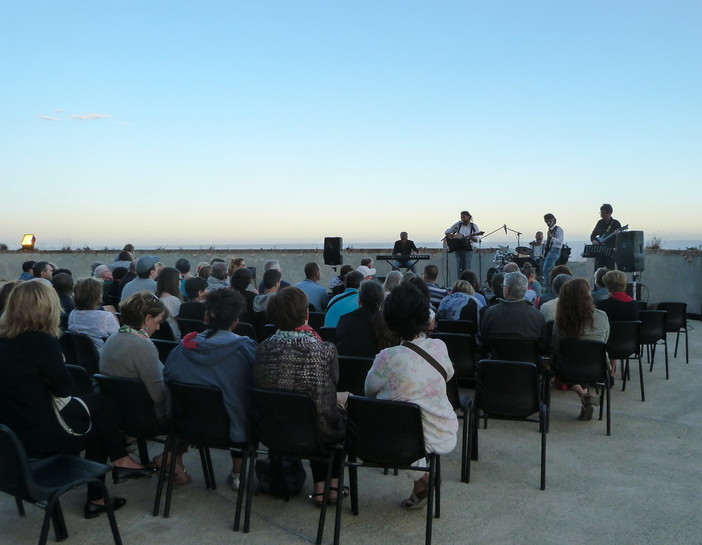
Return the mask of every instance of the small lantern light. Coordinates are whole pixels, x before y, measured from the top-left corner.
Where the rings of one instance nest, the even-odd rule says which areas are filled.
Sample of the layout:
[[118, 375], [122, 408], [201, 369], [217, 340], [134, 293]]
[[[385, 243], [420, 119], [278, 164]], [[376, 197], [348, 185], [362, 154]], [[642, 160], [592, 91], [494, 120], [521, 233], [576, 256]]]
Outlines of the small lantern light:
[[32, 234], [25, 234], [22, 239], [21, 242], [21, 246], [23, 250], [33, 250], [35, 245], [36, 239], [36, 237]]

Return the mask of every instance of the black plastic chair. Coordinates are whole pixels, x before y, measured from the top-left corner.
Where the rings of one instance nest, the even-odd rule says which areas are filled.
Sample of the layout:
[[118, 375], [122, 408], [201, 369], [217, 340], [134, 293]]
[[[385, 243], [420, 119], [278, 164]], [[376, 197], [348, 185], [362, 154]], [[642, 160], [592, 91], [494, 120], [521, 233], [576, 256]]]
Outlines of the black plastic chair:
[[600, 389], [600, 401], [599, 420], [602, 420], [604, 405], [606, 400], [606, 415], [607, 435], [611, 435], [610, 387], [609, 372], [607, 361], [606, 343], [602, 341], [586, 340], [580, 339], [564, 338], [560, 341], [554, 357], [554, 375], [565, 384], [578, 384], [582, 385], [597, 384]]
[[447, 383], [446, 389], [448, 398], [453, 408], [457, 413], [457, 418], [463, 421], [463, 428], [461, 446], [461, 482], [467, 482], [467, 457], [469, 453], [468, 444], [468, 422], [471, 412], [472, 400], [467, 396], [461, 396], [456, 376], [455, 374]]
[[[392, 468], [425, 472], [429, 472], [428, 495], [426, 518], [425, 545], [431, 545], [433, 518], [440, 518], [440, 487], [441, 481], [440, 458], [438, 454], [426, 452], [423, 433], [421, 410], [417, 404], [398, 401], [379, 400], [350, 396], [347, 404], [348, 418], [347, 449], [349, 458], [348, 463], [352, 510], [355, 516], [359, 513], [357, 468], [362, 467]], [[420, 459], [427, 459], [429, 465], [412, 465]]]
[[336, 344], [336, 327], [321, 327], [318, 332], [320, 336], [324, 341], [329, 342]]
[[257, 341], [257, 337], [255, 328], [253, 324], [246, 322], [239, 322], [235, 328], [234, 333], [241, 336], [245, 336]]
[[342, 356], [338, 356], [339, 366], [339, 379], [337, 385], [337, 392], [349, 392], [354, 395], [365, 396], [365, 382], [367, 374], [373, 364], [374, 358], [370, 358], [350, 356]]
[[473, 334], [459, 333], [450, 333], [442, 331], [436, 331], [430, 335], [431, 338], [443, 340], [447, 347], [448, 353], [454, 367], [456, 379], [461, 387], [473, 387], [475, 383], [475, 373], [477, 361], [477, 351], [475, 338]]
[[84, 367], [90, 376], [99, 372], [99, 354], [93, 342], [90, 337], [84, 334], [66, 331], [60, 339], [60, 343], [67, 363], [77, 365]]
[[[237, 497], [233, 530], [237, 531], [239, 527], [242, 503], [246, 486], [246, 475], [248, 459], [248, 444], [235, 443], [230, 440], [230, 419], [223, 400], [222, 392], [216, 387], [183, 383], [175, 381], [167, 381], [167, 386], [170, 392], [171, 408], [171, 432], [168, 437], [162, 459], [165, 463], [169, 461], [168, 475], [175, 475], [175, 468], [178, 443], [184, 441], [196, 446], [199, 451], [206, 488], [216, 490], [216, 482], [209, 448], [225, 449], [242, 453], [241, 479]], [[158, 515], [166, 471], [164, 467], [159, 475], [157, 490], [153, 510], [153, 517]], [[174, 480], [169, 478], [167, 487], [163, 518], [169, 518]]]
[[151, 340], [157, 340], [176, 341], [175, 335], [171, 326], [167, 321], [160, 322], [159, 328], [151, 336]]
[[[548, 428], [549, 410], [543, 398], [542, 376], [535, 363], [503, 360], [495, 360], [483, 359], [478, 364], [475, 397], [470, 408], [472, 413], [469, 422], [468, 440], [470, 456], [466, 457], [465, 482], [470, 482], [471, 459], [478, 461], [478, 431], [480, 418], [532, 422], [538, 422], [541, 436], [541, 462], [540, 485], [541, 490], [545, 490], [546, 462], [546, 435]], [[538, 414], [538, 419], [531, 418], [533, 414]]]
[[95, 392], [94, 384], [87, 372], [83, 367], [77, 365], [65, 364], [73, 380], [73, 388], [71, 392], [71, 396], [80, 396], [93, 393]]
[[325, 312], [311, 311], [310, 310], [309, 315], [308, 324], [314, 329], [318, 332], [324, 325]]
[[639, 320], [641, 323], [639, 334], [639, 343], [641, 347], [646, 346], [648, 362], [650, 363], [649, 373], [653, 368], [655, 357], [656, 347], [660, 345], [664, 347], [666, 379], [669, 380], [669, 366], [667, 346], [667, 335], [666, 330], [667, 312], [662, 310], [646, 310], [639, 312]]
[[[327, 468], [324, 491], [317, 530], [316, 545], [321, 545], [328, 502], [332, 468], [336, 458], [339, 469], [338, 492], [343, 491], [343, 469], [345, 453], [342, 445], [329, 445], [322, 442], [318, 426], [316, 409], [313, 400], [304, 394], [267, 389], [251, 388], [251, 396], [253, 419], [253, 436], [267, 447], [270, 454], [295, 457], [326, 462]], [[334, 529], [334, 545], [338, 545], [340, 534], [341, 510], [343, 497], [340, 492], [337, 499]], [[247, 486], [244, 532], [248, 532], [252, 500], [252, 486]], [[248, 483], [253, 483], [253, 472], [257, 451], [252, 447], [252, 459], [249, 469]]]
[[688, 327], [686, 317], [686, 312], [687, 304], [676, 302], [662, 302], [657, 305], [657, 310], [665, 311], [668, 313], [666, 317], [666, 332], [676, 333], [676, 340], [675, 344], [674, 357], [677, 357], [678, 346], [681, 332], [685, 337], [685, 342], [686, 364], [689, 364]]
[[60, 454], [30, 462], [23, 446], [12, 430], [4, 425], [0, 424], [0, 490], [14, 497], [20, 517], [25, 515], [23, 500], [45, 509], [45, 513], [40, 534], [39, 545], [46, 545], [49, 529], [52, 521], [57, 542], [69, 537], [60, 503], [60, 495], [84, 484], [90, 484], [100, 487], [105, 501], [106, 509], [115, 545], [122, 544], [110, 497], [106, 487], [100, 477], [112, 470], [110, 466], [98, 463], [67, 454]]
[[263, 333], [258, 336], [261, 340], [261, 342], [266, 339], [273, 335], [277, 332], [277, 328], [274, 324], [268, 323], [267, 323], [263, 325], [262, 332]]
[[191, 332], [195, 332], [199, 333], [207, 329], [207, 324], [201, 320], [181, 318], [175, 318], [182, 338], [183, 337]]
[[643, 370], [639, 341], [639, 332], [641, 321], [615, 321], [610, 323], [610, 332], [609, 337], [606, 343], [608, 356], [612, 359], [622, 360], [622, 392], [626, 387], [626, 383], [630, 376], [629, 369], [629, 363], [631, 358], [638, 359], [641, 396], [641, 400], [645, 402], [645, 396]]
[[158, 352], [160, 362], [165, 364], [168, 357], [170, 353], [179, 343], [179, 341], [172, 340], [168, 340], [153, 338], [150, 339], [155, 346]]
[[117, 416], [118, 428], [124, 435], [136, 438], [139, 451], [141, 465], [147, 465], [150, 461], [147, 440], [157, 441], [157, 437], [166, 434], [167, 430], [159, 421], [156, 415], [154, 404], [143, 382], [139, 379], [96, 374], [94, 377], [103, 396], [110, 400]]
[[462, 334], [475, 335], [477, 332], [476, 324], [471, 320], [453, 320], [441, 319], [437, 321], [437, 331], [444, 333], [458, 333]]

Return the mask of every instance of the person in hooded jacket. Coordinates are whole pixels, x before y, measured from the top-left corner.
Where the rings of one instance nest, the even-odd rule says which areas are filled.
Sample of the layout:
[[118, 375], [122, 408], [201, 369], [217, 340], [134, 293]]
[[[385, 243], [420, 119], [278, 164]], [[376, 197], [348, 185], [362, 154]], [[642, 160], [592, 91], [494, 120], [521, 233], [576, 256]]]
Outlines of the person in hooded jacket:
[[[192, 384], [216, 387], [222, 392], [224, 404], [230, 419], [230, 438], [232, 442], [245, 446], [249, 438], [250, 428], [250, 410], [249, 389], [252, 385], [252, 371], [257, 343], [249, 338], [233, 333], [245, 305], [243, 297], [230, 287], [209, 292], [205, 302], [206, 308], [205, 321], [208, 325], [207, 329], [200, 333], [193, 332], [185, 336], [178, 347], [173, 349], [166, 362], [164, 369], [164, 379]], [[233, 469], [230, 481], [233, 489], [238, 489], [240, 476], [241, 458], [233, 456]]]

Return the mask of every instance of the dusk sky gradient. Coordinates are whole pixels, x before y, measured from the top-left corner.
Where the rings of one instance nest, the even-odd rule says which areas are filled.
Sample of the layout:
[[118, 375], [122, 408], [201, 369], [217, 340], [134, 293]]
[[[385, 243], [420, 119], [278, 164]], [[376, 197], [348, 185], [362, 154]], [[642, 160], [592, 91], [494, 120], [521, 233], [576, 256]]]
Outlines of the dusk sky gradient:
[[466, 208], [486, 232], [506, 224], [531, 239], [547, 211], [556, 215], [568, 239], [586, 240], [604, 201], [613, 204], [616, 218], [651, 237], [702, 241], [702, 1], [641, 1], [359, 1], [355, 2], [123, 1], [119, 2], [0, 0], [0, 181], [0, 241], [16, 248], [23, 233], [35, 232], [40, 248], [62, 247], [187, 246], [317, 243], [327, 236], [342, 236], [346, 244], [395, 240], [402, 229], [416, 241], [437, 241]]

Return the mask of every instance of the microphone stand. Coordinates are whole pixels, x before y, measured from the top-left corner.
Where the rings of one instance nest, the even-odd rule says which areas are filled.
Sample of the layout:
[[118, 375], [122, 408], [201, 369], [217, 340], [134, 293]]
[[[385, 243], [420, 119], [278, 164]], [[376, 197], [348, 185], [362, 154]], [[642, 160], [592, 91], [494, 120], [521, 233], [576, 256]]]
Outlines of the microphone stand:
[[482, 240], [488, 237], [498, 231], [502, 229], [507, 229], [506, 224], [497, 228], [481, 237], [478, 243], [479, 245], [479, 279], [482, 283]]
[[520, 241], [520, 236], [524, 233], [522, 233], [510, 228], [505, 225], [504, 228], [505, 228], [505, 232], [509, 231], [515, 233], [517, 236], [517, 247], [519, 247], [521, 246]]

